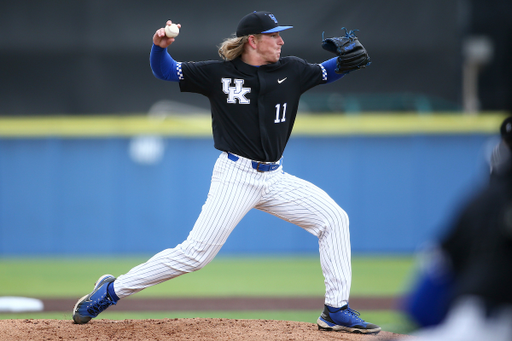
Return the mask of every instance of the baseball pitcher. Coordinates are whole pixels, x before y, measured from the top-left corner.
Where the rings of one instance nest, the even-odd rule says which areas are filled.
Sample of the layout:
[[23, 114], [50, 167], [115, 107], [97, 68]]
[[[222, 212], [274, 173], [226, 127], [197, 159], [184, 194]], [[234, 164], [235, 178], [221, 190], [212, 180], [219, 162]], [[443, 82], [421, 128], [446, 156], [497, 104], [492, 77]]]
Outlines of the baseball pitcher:
[[196, 222], [186, 240], [175, 247], [164, 250], [117, 278], [111, 275], [103, 275], [96, 283], [92, 292], [79, 300], [73, 309], [73, 320], [77, 323], [86, 323], [111, 305], [146, 288], [200, 269], [208, 264], [217, 254], [233, 230], [245, 215], [253, 208], [266, 212], [299, 226], [318, 238], [321, 267], [325, 278], [325, 305], [317, 322], [319, 329], [374, 334], [380, 332], [380, 327], [365, 321], [348, 305], [351, 282], [351, 255], [348, 217], [344, 210], [324, 191], [311, 183], [285, 172], [282, 157], [293, 128], [301, 95], [307, 90], [319, 85], [331, 83], [370, 64], [370, 57], [353, 32], [345, 30], [344, 36], [324, 39], [321, 46], [336, 56], [320, 64], [311, 64], [297, 57], [280, 57], [284, 41], [280, 33], [293, 27], [279, 25], [275, 15], [269, 12], [253, 12], [242, 18], [237, 26], [236, 34], [222, 43], [218, 51], [222, 59], [196, 62], [178, 62], [173, 59], [167, 49], [175, 40], [181, 26], [168, 21], [166, 27], [158, 29], [153, 36], [150, 64], [154, 75], [161, 80], [178, 83], [181, 91], [200, 94], [208, 98], [211, 106], [214, 146], [220, 154], [213, 168], [211, 184], [206, 201]]

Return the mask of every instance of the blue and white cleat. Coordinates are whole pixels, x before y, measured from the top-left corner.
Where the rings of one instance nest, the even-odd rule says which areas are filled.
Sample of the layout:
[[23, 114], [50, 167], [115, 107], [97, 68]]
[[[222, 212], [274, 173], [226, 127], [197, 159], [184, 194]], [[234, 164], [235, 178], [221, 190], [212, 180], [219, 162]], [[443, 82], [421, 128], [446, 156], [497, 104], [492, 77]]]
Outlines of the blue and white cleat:
[[335, 308], [325, 305], [323, 312], [317, 321], [318, 328], [319, 330], [348, 332], [352, 333], [371, 334], [377, 334], [381, 331], [380, 327], [374, 324], [366, 322], [359, 317], [360, 313], [350, 308], [348, 304], [341, 308]]
[[115, 281], [115, 277], [108, 274], [100, 277], [97, 281], [92, 292], [78, 300], [73, 309], [73, 321], [77, 324], [84, 324], [88, 322], [93, 318], [99, 315], [103, 311], [112, 305], [116, 305], [118, 298], [110, 295], [107, 289], [109, 284]]

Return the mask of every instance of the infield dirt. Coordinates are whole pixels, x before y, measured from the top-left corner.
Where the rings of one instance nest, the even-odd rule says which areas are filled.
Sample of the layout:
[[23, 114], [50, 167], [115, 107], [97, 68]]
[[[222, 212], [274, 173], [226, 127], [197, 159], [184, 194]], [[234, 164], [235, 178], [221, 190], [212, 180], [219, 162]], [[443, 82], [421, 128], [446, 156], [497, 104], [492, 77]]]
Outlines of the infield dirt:
[[267, 320], [256, 320], [193, 318], [192, 319], [126, 320], [121, 321], [97, 319], [83, 325], [76, 325], [72, 321], [60, 320], [34, 320], [30, 319], [8, 320], [0, 320], [0, 340], [43, 340], [50, 341], [73, 340], [134, 340], [138, 341], [155, 340], [195, 340], [199, 341], [206, 340], [222, 341], [227, 340], [254, 341], [300, 341], [346, 340], [351, 341], [403, 340], [413, 340], [413, 337], [382, 331], [377, 335], [367, 335], [320, 331], [315, 324], [302, 322]]
[[[320, 331], [315, 323], [289, 321], [209, 318], [199, 318], [127, 320], [109, 320], [97, 318], [84, 325], [74, 324], [71, 320], [23, 319], [0, 320], [0, 340], [39, 340], [52, 341], [75, 340], [132, 340], [136, 341], [157, 340], [196, 340], [223, 341], [227, 340], [254, 341], [314, 341], [335, 340], [358, 341], [403, 340], [414, 340], [409, 336], [382, 331], [377, 335], [367, 335]], [[241, 298], [151, 299], [126, 299], [120, 304], [110, 307], [110, 311], [191, 311], [264, 309], [262, 310], [285, 309], [301, 310], [306, 309], [321, 309], [323, 302], [323, 297], [297, 298]], [[389, 297], [374, 297], [370, 298], [354, 297], [351, 302], [360, 309], [396, 309], [396, 299]], [[57, 311], [68, 312], [71, 319], [71, 311], [77, 299], [43, 299], [45, 311]]]

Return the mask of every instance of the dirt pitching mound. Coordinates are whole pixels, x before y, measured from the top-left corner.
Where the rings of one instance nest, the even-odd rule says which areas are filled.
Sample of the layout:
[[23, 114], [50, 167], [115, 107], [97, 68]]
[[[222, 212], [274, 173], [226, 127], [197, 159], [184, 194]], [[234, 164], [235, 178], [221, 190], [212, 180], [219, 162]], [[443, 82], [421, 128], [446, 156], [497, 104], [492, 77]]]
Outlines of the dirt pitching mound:
[[0, 340], [44, 340], [49, 341], [60, 340], [135, 340], [139, 341], [152, 340], [222, 340], [261, 341], [265, 340], [280, 341], [300, 341], [347, 340], [351, 341], [370, 340], [413, 340], [413, 338], [406, 336], [383, 331], [376, 335], [367, 335], [320, 331], [315, 324], [289, 321], [195, 318], [189, 319], [167, 319], [125, 320], [121, 321], [98, 319], [83, 325], [76, 325], [72, 321], [43, 319], [39, 320], [30, 319], [8, 320], [0, 320]]

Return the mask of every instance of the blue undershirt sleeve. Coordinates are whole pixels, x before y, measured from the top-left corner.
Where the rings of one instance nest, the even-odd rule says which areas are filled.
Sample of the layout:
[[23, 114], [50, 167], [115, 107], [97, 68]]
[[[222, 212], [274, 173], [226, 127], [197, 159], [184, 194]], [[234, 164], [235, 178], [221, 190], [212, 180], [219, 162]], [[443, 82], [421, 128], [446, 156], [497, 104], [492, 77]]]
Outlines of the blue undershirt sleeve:
[[150, 65], [153, 73], [155, 77], [162, 80], [171, 81], [179, 81], [177, 70], [177, 63], [170, 55], [166, 49], [153, 44], [150, 55]]
[[346, 73], [342, 74], [339, 74], [335, 73], [337, 56], [332, 58], [320, 64], [323, 66], [327, 73], [327, 80], [325, 84], [331, 83], [335, 81], [340, 79], [346, 75]]

